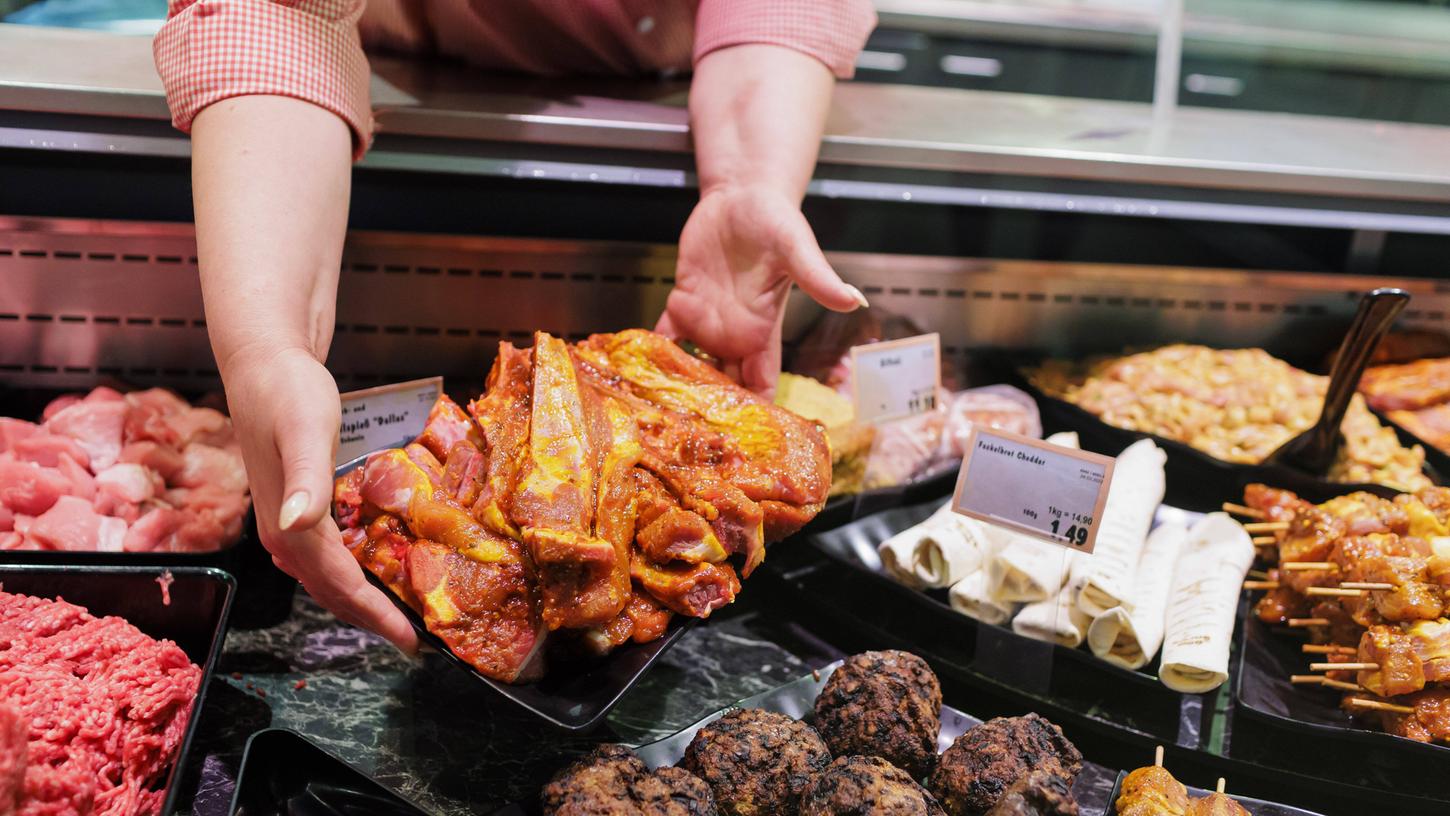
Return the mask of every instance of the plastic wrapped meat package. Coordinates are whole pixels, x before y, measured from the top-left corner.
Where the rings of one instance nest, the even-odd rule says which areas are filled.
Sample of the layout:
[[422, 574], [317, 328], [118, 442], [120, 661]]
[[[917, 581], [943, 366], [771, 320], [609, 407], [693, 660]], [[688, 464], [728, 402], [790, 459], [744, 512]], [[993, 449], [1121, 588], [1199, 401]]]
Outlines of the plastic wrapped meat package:
[[1007, 385], [992, 385], [939, 396], [936, 409], [903, 419], [877, 425], [865, 472], [865, 488], [888, 487], [922, 479], [957, 467], [974, 427], [984, 427], [1036, 438], [1041, 436], [1041, 422], [1035, 402], [1024, 392]]

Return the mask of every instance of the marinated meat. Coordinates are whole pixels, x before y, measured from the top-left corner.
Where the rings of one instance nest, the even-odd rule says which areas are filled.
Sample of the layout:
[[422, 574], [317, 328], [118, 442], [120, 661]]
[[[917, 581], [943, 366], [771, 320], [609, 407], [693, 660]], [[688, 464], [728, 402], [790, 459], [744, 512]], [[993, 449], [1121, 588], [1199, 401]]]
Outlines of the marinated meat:
[[840, 756], [811, 780], [802, 793], [800, 803], [800, 816], [946, 816], [933, 796], [919, 785], [903, 770], [878, 757], [856, 756]]
[[928, 786], [950, 816], [984, 816], [1016, 781], [1030, 772], [1039, 769], [1061, 776], [1070, 783], [1082, 768], [1082, 756], [1056, 725], [1033, 713], [1020, 717], [994, 719], [968, 731], [957, 739], [939, 759]]
[[1014, 782], [986, 816], [1079, 816], [1078, 805], [1072, 794], [1070, 780], [1048, 770], [1039, 769], [1031, 772]]
[[709, 783], [720, 813], [736, 816], [792, 816], [797, 813], [801, 793], [811, 779], [831, 762], [830, 753], [818, 733], [810, 726], [779, 713], [750, 709], [736, 709], [699, 730], [687, 748], [680, 766]]
[[815, 702], [815, 725], [834, 756], [859, 755], [880, 757], [918, 778], [927, 777], [935, 763], [942, 701], [939, 680], [921, 657], [902, 651], [872, 651], [849, 657], [831, 676]]
[[1119, 797], [1115, 803], [1116, 813], [1120, 816], [1188, 816], [1193, 805], [1185, 787], [1159, 764], [1136, 769], [1128, 774], [1122, 783]]
[[678, 768], [664, 768], [651, 772], [628, 748], [618, 745], [601, 745], [560, 772], [543, 788], [541, 799], [545, 816], [713, 816], [717, 813], [709, 787], [702, 780]]
[[1213, 793], [1194, 800], [1191, 810], [1188, 812], [1188, 816], [1250, 816], [1249, 811], [1228, 795], [1219, 793]]

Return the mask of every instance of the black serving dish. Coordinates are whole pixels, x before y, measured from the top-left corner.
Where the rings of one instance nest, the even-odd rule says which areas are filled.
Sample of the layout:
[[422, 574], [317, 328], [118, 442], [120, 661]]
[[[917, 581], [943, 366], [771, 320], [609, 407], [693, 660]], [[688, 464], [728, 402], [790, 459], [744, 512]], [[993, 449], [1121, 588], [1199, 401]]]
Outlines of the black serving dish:
[[1103, 661], [1082, 648], [1074, 649], [1025, 637], [1007, 627], [981, 623], [950, 608], [946, 589], [922, 591], [904, 586], [883, 573], [876, 547], [887, 538], [926, 519], [943, 499], [878, 513], [832, 531], [807, 537], [811, 546], [851, 572], [847, 578], [837, 569], [828, 569], [811, 583], [824, 587], [835, 582], [839, 593], [874, 611], [899, 605], [915, 612], [916, 622], [905, 631], [918, 631], [941, 645], [942, 651], [923, 643], [912, 648], [991, 679], [1056, 701], [1101, 720], [1154, 739], [1197, 747], [1207, 729], [1202, 728], [1202, 712], [1212, 710], [1212, 695], [1183, 695], [1162, 685], [1151, 671], [1156, 663], [1135, 672]]
[[[1317, 813], [1292, 806], [1234, 794], [1228, 794], [1253, 816], [1320, 816]], [[1116, 813], [1115, 804], [1121, 792], [1122, 784], [1128, 772], [1119, 772], [1109, 800], [1109, 809], [1104, 813], [1111, 814]], [[1212, 791], [1185, 785], [1191, 797], [1198, 798], [1208, 795]]]
[[[90, 567], [65, 565], [4, 564], [0, 566], [0, 585], [8, 592], [48, 598], [60, 598], [86, 608], [94, 616], [121, 616], [153, 639], [172, 639], [203, 672], [186, 730], [166, 784], [166, 793], [161, 810], [162, 816], [175, 812], [184, 803], [178, 802], [180, 783], [204, 708], [206, 693], [224, 642], [236, 584], [230, 575], [212, 568], [115, 566]], [[157, 582], [167, 571], [171, 574], [170, 605], [163, 603], [162, 589]]]
[[235, 816], [358, 816], [363, 813], [383, 816], [427, 816], [428, 812], [372, 779], [295, 732], [287, 729], [270, 728], [256, 732], [247, 740], [229, 813]]
[[[583, 732], [597, 727], [610, 710], [644, 675], [661, 655], [678, 641], [699, 619], [675, 615], [663, 636], [647, 644], [628, 643], [595, 661], [548, 674], [540, 680], [528, 683], [510, 684], [487, 677], [452, 651], [440, 638], [428, 631], [421, 616], [368, 571], [364, 570], [366, 578], [382, 591], [409, 620], [420, 640], [439, 653], [445, 660], [466, 672], [501, 696], [527, 710], [556, 728], [572, 732]], [[340, 478], [363, 464], [368, 454], [336, 468], [335, 477]]]
[[[717, 711], [668, 737], [636, 748], [635, 752], [644, 763], [653, 768], [672, 766], [681, 760], [687, 747], [698, 731], [734, 708], [761, 709], [781, 713], [808, 722], [812, 721], [815, 700], [832, 673], [842, 663], [838, 661], [813, 673], [781, 686], [739, 701], [732, 706]], [[1085, 815], [1102, 813], [1114, 781], [1114, 771], [1086, 761], [1072, 789]], [[940, 716], [941, 726], [938, 737], [938, 753], [944, 751], [962, 734], [980, 724], [982, 720], [943, 704]], [[537, 816], [541, 811], [537, 801], [513, 804], [496, 812], [493, 816]]]
[[1242, 655], [1236, 685], [1236, 717], [1230, 754], [1236, 759], [1260, 762], [1403, 797], [1403, 812], [1450, 812], [1450, 791], [1443, 785], [1445, 769], [1450, 766], [1450, 748], [1413, 741], [1356, 724], [1339, 706], [1341, 694], [1332, 690], [1291, 685], [1289, 676], [1306, 672], [1309, 658], [1299, 650], [1304, 638], [1270, 626], [1250, 615], [1242, 627], [1240, 650]]

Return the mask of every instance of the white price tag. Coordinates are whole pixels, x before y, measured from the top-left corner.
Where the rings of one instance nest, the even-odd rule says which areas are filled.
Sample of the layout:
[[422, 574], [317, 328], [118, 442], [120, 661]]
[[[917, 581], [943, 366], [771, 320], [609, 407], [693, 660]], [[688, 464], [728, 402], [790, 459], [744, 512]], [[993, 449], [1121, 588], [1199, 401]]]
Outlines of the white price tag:
[[1099, 454], [1056, 446], [1043, 441], [1001, 431], [975, 427], [969, 441], [959, 475], [952, 506], [955, 512], [1086, 553], [1092, 553], [1112, 477], [1115, 459]]
[[424, 379], [369, 388], [341, 395], [341, 424], [335, 465], [341, 465], [367, 453], [386, 448], [404, 446], [422, 433], [430, 410], [443, 393], [443, 377], [433, 377]]
[[856, 417], [859, 423], [873, 423], [902, 418], [935, 409], [940, 380], [940, 335], [933, 333], [915, 337], [851, 347]]

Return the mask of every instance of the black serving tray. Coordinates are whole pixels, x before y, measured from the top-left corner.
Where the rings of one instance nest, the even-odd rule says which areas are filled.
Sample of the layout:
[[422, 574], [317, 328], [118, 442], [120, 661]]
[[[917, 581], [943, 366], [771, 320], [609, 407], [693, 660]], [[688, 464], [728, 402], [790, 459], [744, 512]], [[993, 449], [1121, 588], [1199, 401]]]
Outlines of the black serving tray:
[[1340, 692], [1291, 685], [1289, 676], [1306, 672], [1309, 659], [1299, 648], [1305, 640], [1270, 626], [1250, 615], [1243, 625], [1240, 646], [1242, 657], [1237, 678], [1235, 731], [1229, 753], [1235, 758], [1257, 762], [1270, 760], [1274, 765], [1375, 790], [1391, 791], [1406, 798], [1406, 808], [1418, 804], [1427, 812], [1450, 812], [1450, 791], [1444, 784], [1446, 769], [1450, 767], [1450, 747], [1422, 743], [1357, 725], [1339, 706]]
[[366, 813], [384, 816], [427, 816], [428, 812], [329, 753], [296, 732], [287, 729], [271, 728], [256, 732], [247, 740], [229, 812], [233, 816], [361, 816]]
[[[1229, 795], [1249, 812], [1253, 816], [1321, 816], [1318, 813], [1291, 806], [1230, 793]], [[1121, 786], [1127, 775], [1126, 771], [1118, 773], [1109, 801], [1109, 808], [1105, 813], [1116, 814], [1116, 802], [1121, 792]], [[1191, 796], [1196, 798], [1208, 795], [1211, 791], [1191, 786], [1185, 786]]]
[[[644, 763], [652, 768], [671, 766], [681, 761], [687, 747], [698, 731], [734, 708], [761, 709], [781, 713], [808, 722], [812, 721], [815, 700], [832, 673], [842, 664], [840, 660], [818, 671], [786, 684], [739, 701], [733, 705], [719, 710], [668, 737], [636, 748], [635, 752]], [[1102, 814], [1115, 780], [1114, 771], [1085, 760], [1081, 772], [1074, 783], [1073, 790], [1084, 814]], [[938, 753], [947, 749], [961, 734], [982, 723], [980, 719], [944, 704], [941, 711], [941, 727], [938, 737]], [[537, 801], [512, 804], [496, 812], [493, 816], [536, 816], [542, 812]]]
[[[446, 660], [466, 672], [501, 696], [527, 710], [556, 728], [571, 732], [583, 732], [595, 728], [619, 701], [645, 674], [657, 659], [697, 623], [699, 619], [675, 615], [663, 636], [647, 644], [627, 643], [601, 659], [564, 671], [550, 673], [540, 680], [528, 683], [510, 684], [487, 677], [454, 653], [440, 638], [428, 631], [422, 617], [365, 568], [363, 573], [371, 583], [380, 589], [409, 620], [420, 640], [438, 652]], [[364, 463], [370, 453], [336, 468], [335, 477], [340, 478]]]
[[[917, 626], [939, 642], [951, 645], [950, 654], [940, 654], [923, 643], [923, 651], [992, 679], [1052, 698], [1102, 721], [1159, 740], [1197, 747], [1205, 732], [1200, 718], [1205, 710], [1212, 711], [1212, 695], [1183, 695], [1162, 685], [1151, 671], [1157, 664], [1133, 671], [1102, 661], [1084, 649], [1074, 649], [1021, 636], [1008, 627], [984, 624], [950, 608], [946, 590], [915, 590], [899, 583], [883, 572], [876, 547], [887, 538], [926, 519], [944, 499], [937, 500], [878, 513], [832, 531], [808, 537], [811, 546], [854, 573], [848, 590], [844, 585], [837, 590], [854, 598], [866, 608], [878, 609], [876, 598], [889, 598], [920, 610]], [[821, 586], [832, 579], [822, 576]]]
[[[167, 783], [161, 814], [167, 816], [188, 803], [178, 802], [180, 783], [205, 705], [206, 692], [224, 642], [236, 584], [231, 576], [217, 569], [186, 567], [101, 566], [0, 564], [0, 583], [7, 592], [50, 598], [59, 598], [84, 607], [95, 616], [121, 616], [152, 638], [173, 640], [203, 672], [190, 717]], [[169, 571], [172, 577], [169, 605], [163, 604], [162, 591], [156, 580]]]

